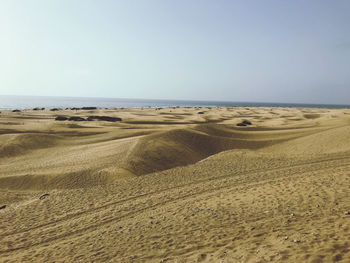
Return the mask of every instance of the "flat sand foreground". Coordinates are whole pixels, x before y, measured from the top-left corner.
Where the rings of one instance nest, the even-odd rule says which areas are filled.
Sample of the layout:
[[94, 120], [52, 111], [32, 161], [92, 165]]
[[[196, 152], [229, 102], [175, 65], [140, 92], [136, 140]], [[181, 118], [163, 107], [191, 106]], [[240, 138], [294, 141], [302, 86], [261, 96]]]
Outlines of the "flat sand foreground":
[[[0, 206], [7, 206], [0, 209], [0, 262], [306, 262], [350, 262], [350, 109], [258, 108], [228, 107], [190, 108], [63, 110], [25, 110], [20, 112], [4, 111], [0, 112]], [[94, 119], [90, 121], [56, 121], [56, 116], [79, 117], [100, 116], [121, 117], [122, 121], [113, 122]], [[253, 125], [236, 126], [244, 120], [249, 120]]]

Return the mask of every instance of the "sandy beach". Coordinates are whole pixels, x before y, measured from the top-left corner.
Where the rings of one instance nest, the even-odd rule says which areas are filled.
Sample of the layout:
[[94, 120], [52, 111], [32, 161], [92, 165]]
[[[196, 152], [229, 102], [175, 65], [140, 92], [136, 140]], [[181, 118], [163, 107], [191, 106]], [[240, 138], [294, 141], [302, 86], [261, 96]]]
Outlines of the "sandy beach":
[[[247, 107], [170, 107], [172, 108], [59, 110], [40, 109], [15, 112], [3, 110], [0, 114], [0, 262], [307, 262], [350, 262], [350, 109], [332, 109]], [[76, 120], [55, 120], [58, 116], [72, 118]], [[245, 120], [246, 126], [236, 126]]]

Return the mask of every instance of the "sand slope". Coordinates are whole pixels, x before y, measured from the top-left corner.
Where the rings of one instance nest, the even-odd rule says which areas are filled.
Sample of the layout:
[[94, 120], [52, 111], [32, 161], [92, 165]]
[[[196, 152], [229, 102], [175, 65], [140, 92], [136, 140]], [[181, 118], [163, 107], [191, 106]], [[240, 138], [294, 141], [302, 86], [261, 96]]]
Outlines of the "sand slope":
[[[350, 110], [263, 108], [166, 108], [161, 109], [127, 109], [84, 111], [24, 111], [20, 113], [2, 112], [0, 118], [0, 205], [7, 204], [6, 208], [0, 210], [0, 262], [239, 262], [350, 262], [350, 233], [349, 229], [350, 211]], [[54, 121], [56, 115], [87, 117], [93, 115], [121, 117], [124, 121], [115, 123], [100, 121], [84, 122]], [[235, 125], [245, 119], [249, 120], [254, 124], [244, 128]], [[40, 199], [45, 192], [50, 195]]]

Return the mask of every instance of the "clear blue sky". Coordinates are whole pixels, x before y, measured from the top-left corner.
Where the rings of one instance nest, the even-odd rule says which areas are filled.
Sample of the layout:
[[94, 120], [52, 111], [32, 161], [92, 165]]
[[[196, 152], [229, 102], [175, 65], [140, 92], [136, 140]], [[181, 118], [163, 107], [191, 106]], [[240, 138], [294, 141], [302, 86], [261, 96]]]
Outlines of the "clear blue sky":
[[294, 1], [244, 0], [240, 1], [218, 0], [119, 0], [0, 0], [0, 94], [141, 98], [218, 100], [275, 102], [337, 103], [350, 104], [350, 1], [323, 0]]

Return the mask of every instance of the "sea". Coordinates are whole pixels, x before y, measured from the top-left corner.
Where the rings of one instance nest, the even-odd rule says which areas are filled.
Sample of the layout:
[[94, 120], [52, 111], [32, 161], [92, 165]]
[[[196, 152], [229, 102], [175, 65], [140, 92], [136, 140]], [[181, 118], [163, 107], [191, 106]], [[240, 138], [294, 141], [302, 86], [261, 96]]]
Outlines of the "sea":
[[31, 109], [38, 107], [50, 109], [53, 108], [70, 108], [74, 107], [78, 108], [83, 107], [114, 108], [135, 108], [158, 107], [190, 106], [191, 107], [222, 107], [226, 106], [231, 107], [288, 107], [311, 108], [347, 109], [349, 109], [350, 105], [320, 104], [279, 103], [251, 102], [220, 101], [178, 100], [150, 99], [137, 99], [115, 98], [104, 98], [82, 97], [66, 97], [44, 96], [24, 96], [4, 95], [0, 95], [0, 109], [4, 110], [7, 109], [13, 110], [14, 109]]

